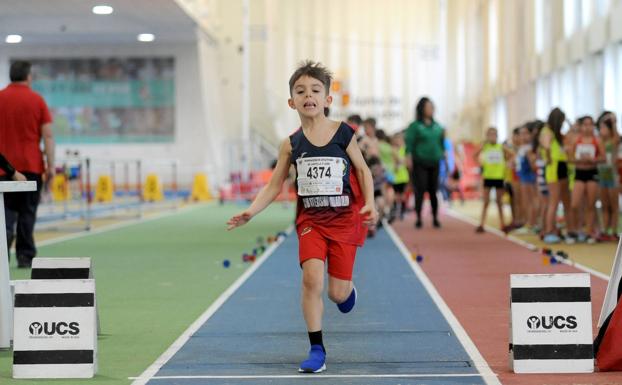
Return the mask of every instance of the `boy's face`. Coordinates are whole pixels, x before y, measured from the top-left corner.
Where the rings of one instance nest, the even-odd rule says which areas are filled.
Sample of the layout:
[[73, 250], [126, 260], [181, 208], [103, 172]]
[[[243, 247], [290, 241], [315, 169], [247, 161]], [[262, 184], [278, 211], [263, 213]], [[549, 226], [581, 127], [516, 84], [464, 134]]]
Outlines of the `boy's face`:
[[486, 138], [489, 143], [496, 143], [497, 141], [497, 131], [495, 130], [489, 129], [486, 134]]
[[522, 144], [528, 144], [531, 142], [532, 138], [531, 134], [527, 128], [526, 127], [522, 127], [519, 132], [520, 138]]
[[402, 134], [400, 133], [398, 133], [394, 135], [392, 139], [392, 142], [394, 146], [400, 147], [404, 145], [404, 139]]
[[291, 97], [288, 101], [290, 108], [298, 111], [301, 116], [312, 118], [324, 114], [324, 108], [329, 107], [332, 102], [332, 96], [326, 94], [325, 85], [317, 79], [307, 76], [301, 76], [294, 84]]
[[583, 135], [590, 136], [594, 134], [594, 123], [592, 119], [588, 118], [587, 118], [585, 119], [584, 119], [580, 127], [581, 128], [581, 132]]
[[369, 137], [375, 137], [375, 127], [370, 123], [363, 123], [364, 128], [365, 132], [365, 135]]

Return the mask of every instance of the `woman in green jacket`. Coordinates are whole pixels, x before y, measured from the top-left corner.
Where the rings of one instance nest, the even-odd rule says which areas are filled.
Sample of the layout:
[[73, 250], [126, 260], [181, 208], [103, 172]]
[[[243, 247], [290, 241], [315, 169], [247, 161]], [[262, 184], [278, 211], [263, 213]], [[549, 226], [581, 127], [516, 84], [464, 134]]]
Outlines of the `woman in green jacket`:
[[444, 128], [434, 120], [434, 105], [428, 97], [422, 97], [416, 107], [416, 120], [410, 124], [406, 131], [405, 136], [407, 159], [409, 159], [409, 168], [412, 172], [415, 195], [415, 209], [417, 216], [415, 227], [422, 228], [421, 214], [424, 194], [428, 192], [432, 210], [434, 227], [440, 228], [438, 217], [438, 203], [437, 194], [439, 179], [439, 171], [440, 161], [445, 159], [444, 140]]

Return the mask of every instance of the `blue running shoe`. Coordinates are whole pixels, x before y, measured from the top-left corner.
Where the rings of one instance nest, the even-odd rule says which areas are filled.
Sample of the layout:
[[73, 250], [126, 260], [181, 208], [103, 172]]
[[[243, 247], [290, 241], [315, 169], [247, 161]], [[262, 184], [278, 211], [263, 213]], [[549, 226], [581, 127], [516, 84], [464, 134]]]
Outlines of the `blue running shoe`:
[[325, 360], [326, 358], [326, 354], [323, 349], [321, 345], [312, 345], [310, 350], [308, 359], [302, 362], [298, 371], [301, 373], [320, 373], [326, 370]]
[[353, 286], [352, 292], [351, 293], [347, 300], [342, 303], [338, 304], [337, 305], [338, 309], [343, 313], [347, 313], [351, 311], [354, 306], [356, 302], [357, 296], [357, 292], [355, 287]]
[[543, 239], [544, 243], [549, 244], [556, 244], [560, 242], [561, 241], [560, 237], [555, 234], [547, 234]]

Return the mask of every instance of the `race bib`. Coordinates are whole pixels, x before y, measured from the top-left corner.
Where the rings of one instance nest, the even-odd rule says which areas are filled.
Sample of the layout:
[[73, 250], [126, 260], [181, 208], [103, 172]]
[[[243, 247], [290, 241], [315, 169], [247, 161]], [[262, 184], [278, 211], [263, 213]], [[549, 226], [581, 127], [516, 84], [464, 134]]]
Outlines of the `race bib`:
[[503, 152], [500, 150], [490, 150], [486, 152], [485, 157], [486, 163], [491, 164], [499, 164], [504, 162]]
[[595, 158], [596, 153], [596, 149], [594, 145], [592, 144], [587, 144], [579, 143], [581, 144], [577, 144], [575, 151], [575, 158], [578, 159], [582, 159], [586, 158], [591, 159]]
[[296, 160], [298, 177], [297, 175], [298, 195], [303, 196], [334, 195], [341, 195], [343, 192], [343, 178], [347, 169], [347, 163], [345, 159], [338, 157], [310, 157], [308, 158], [299, 158]]

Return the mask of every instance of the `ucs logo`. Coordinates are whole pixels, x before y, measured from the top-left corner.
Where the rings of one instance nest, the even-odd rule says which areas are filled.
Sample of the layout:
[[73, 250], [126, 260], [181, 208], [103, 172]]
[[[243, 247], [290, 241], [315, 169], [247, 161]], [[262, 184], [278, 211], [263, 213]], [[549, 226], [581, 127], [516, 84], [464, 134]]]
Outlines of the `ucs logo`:
[[30, 334], [34, 336], [37, 336], [41, 334], [43, 330], [43, 326], [38, 322], [33, 322], [29, 327]]
[[32, 322], [29, 327], [29, 331], [32, 336], [39, 336], [43, 334], [50, 336], [56, 335], [63, 336], [68, 334], [73, 336], [78, 335], [80, 331], [78, 322], [45, 322], [42, 324], [39, 322]]
[[562, 316], [540, 316], [542, 317], [534, 316], [530, 316], [527, 320], [527, 324], [528, 328], [533, 330], [542, 328], [548, 330], [555, 328], [560, 330], [565, 329], [576, 329], [577, 325], [576, 316], [570, 316], [566, 317]]

